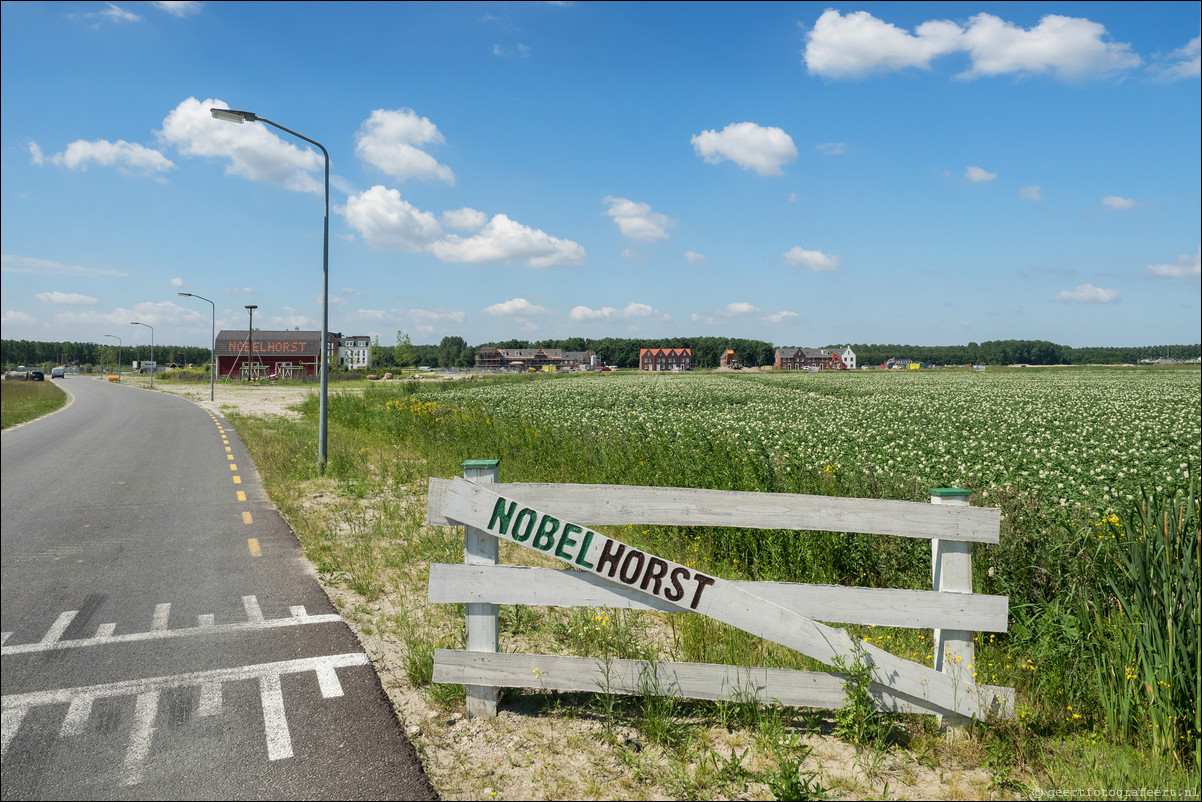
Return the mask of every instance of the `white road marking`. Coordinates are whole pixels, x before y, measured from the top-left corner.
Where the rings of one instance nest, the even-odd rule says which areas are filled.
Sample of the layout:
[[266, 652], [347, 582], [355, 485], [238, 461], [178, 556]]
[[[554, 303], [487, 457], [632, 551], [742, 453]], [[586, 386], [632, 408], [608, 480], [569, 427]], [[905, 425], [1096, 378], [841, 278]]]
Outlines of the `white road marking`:
[[70, 704], [60, 730], [60, 737], [71, 737], [82, 733], [92, 708], [93, 698], [86, 695], [81, 695], [74, 698]]
[[58, 641], [66, 629], [74, 618], [78, 611], [68, 611], [60, 614], [54, 623], [47, 632], [41, 642], [44, 644], [52, 644]]
[[143, 776], [143, 762], [149, 752], [155, 729], [154, 722], [157, 715], [159, 696], [159, 690], [151, 690], [138, 695], [135, 709], [134, 722], [125, 762], [126, 775], [124, 785], [135, 785], [141, 783]]
[[157, 632], [167, 631], [171, 604], [165, 603], [156, 605], [151, 626], [151, 630]]
[[259, 680], [269, 759], [273, 761], [293, 757], [293, 751], [284, 706], [279, 673], [260, 676]]
[[255, 595], [251, 595], [241, 597], [248, 621], [253, 622], [260, 622], [264, 621], [264, 617]]
[[4, 656], [101, 645], [193, 636], [199, 634], [212, 634], [337, 622], [341, 620], [338, 614], [307, 615], [302, 613], [298, 615], [294, 606], [291, 617], [266, 620], [255, 602], [253, 606], [259, 617], [246, 622], [223, 625], [214, 625], [207, 623], [213, 616], [199, 616], [199, 626], [165, 630], [151, 630], [146, 632], [112, 635], [116, 624], [104, 624], [98, 631], [96, 637], [80, 639], [59, 640], [56, 634], [51, 641], [51, 632], [40, 642], [28, 644], [0, 646], [0, 655]]
[[[222, 683], [254, 679], [260, 682], [268, 752], [271, 760], [287, 758], [293, 755], [280, 686], [280, 676], [315, 671], [325, 699], [341, 695], [341, 686], [334, 671], [339, 668], [366, 665], [370, 662], [365, 653], [347, 653], [161, 677], [126, 681], [100, 685], [0, 696], [1, 729], [0, 758], [6, 753], [29, 708], [68, 704], [68, 712], [60, 733], [69, 735], [79, 733], [86, 723], [93, 702], [97, 699], [136, 695], [135, 722], [126, 759], [127, 783], [136, 784], [141, 779], [141, 764], [150, 746], [160, 693], [165, 690], [183, 687], [200, 687], [201, 699], [198, 711], [199, 715], [214, 715], [220, 708], [220, 687]], [[81, 697], [87, 698], [87, 703], [76, 701]]]
[[218, 682], [205, 682], [200, 687], [200, 700], [198, 708], [198, 717], [209, 717], [220, 714], [223, 702], [222, 684]]
[[0, 715], [0, 757], [6, 754], [8, 747], [20, 726], [28, 708], [12, 708], [4, 707]]

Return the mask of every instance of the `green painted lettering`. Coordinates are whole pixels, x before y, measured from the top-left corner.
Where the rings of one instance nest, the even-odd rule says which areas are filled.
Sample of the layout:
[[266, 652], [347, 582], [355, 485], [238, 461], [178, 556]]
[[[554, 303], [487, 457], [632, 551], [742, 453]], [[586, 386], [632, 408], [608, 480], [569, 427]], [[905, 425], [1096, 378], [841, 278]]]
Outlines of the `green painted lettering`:
[[559, 520], [549, 515], [544, 515], [540, 523], [536, 534], [532, 543], [532, 547], [545, 552], [550, 551], [554, 543], [554, 535], [558, 531], [560, 524]]
[[564, 526], [563, 530], [555, 549], [555, 556], [565, 560], [572, 560], [572, 555], [566, 552], [564, 548], [570, 548], [576, 546], [577, 542], [571, 538], [571, 535], [580, 533], [584, 530], [580, 526], [568, 523]]
[[498, 531], [502, 535], [506, 535], [514, 511], [516, 507], [516, 502], [510, 502], [507, 512], [505, 508], [506, 499], [498, 498], [495, 505], [490, 521], [488, 525], [488, 529], [494, 529], [499, 522], [500, 526]]
[[515, 542], [523, 543], [530, 539], [536, 520], [537, 514], [532, 510], [528, 508], [524, 508], [518, 513], [514, 523], [513, 531], [511, 536]]
[[577, 565], [590, 570], [594, 569], [594, 566], [586, 561], [586, 559], [594, 533], [590, 530], [586, 530], [583, 542], [574, 562]]

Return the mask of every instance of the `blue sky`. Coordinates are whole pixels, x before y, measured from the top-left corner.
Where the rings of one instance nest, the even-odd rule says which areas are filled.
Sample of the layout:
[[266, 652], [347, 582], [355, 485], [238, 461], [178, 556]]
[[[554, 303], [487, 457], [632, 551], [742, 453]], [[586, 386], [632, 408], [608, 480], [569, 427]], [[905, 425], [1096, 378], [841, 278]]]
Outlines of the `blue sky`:
[[272, 127], [214, 120], [211, 106], [249, 110], [322, 143], [331, 153], [330, 329], [394, 344], [399, 329], [421, 344], [458, 334], [472, 344], [508, 338], [734, 336], [793, 346], [851, 342], [945, 344], [1016, 338], [1102, 346], [1198, 342], [1200, 326], [1199, 252], [1202, 212], [1198, 3], [1184, 3], [288, 3], [5, 2], [0, 6], [3, 338], [144, 343], [151, 323], [158, 343], [208, 345], [210, 306], [179, 291], [213, 299], [219, 328], [245, 328], [247, 304], [258, 304], [254, 325], [263, 329], [320, 328], [323, 162], [318, 151]]

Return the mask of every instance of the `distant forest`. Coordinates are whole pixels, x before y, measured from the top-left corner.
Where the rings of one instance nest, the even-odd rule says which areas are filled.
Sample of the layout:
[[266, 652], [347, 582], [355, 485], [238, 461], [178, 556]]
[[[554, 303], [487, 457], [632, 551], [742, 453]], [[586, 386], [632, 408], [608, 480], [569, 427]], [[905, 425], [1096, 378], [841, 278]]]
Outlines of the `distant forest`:
[[[659, 339], [581, 338], [530, 341], [512, 340], [483, 343], [472, 348], [462, 337], [446, 337], [437, 345], [410, 345], [406, 339], [396, 346], [373, 345], [373, 362], [377, 367], [426, 366], [471, 368], [477, 348], [555, 348], [571, 351], [595, 351], [601, 364], [627, 368], [637, 367], [640, 348], [692, 348], [694, 366], [701, 369], [717, 367], [719, 358], [726, 349], [733, 349], [744, 366], [772, 365], [776, 346], [770, 343], [751, 339], [712, 337], [692, 337]], [[1202, 345], [1162, 345], [1138, 347], [1072, 347], [1039, 340], [1001, 340], [945, 346], [925, 346], [886, 344], [850, 344], [860, 366], [878, 365], [894, 358], [944, 365], [982, 364], [992, 366], [1014, 364], [1051, 365], [1136, 363], [1141, 359], [1168, 358], [1178, 360], [1195, 360], [1202, 351]], [[115, 365], [118, 360], [118, 345], [72, 342], [47, 342], [3, 339], [0, 343], [0, 360], [6, 370], [22, 365], [47, 366], [56, 364]], [[153, 352], [158, 365], [183, 364], [207, 365], [211, 354], [209, 348], [157, 344]], [[122, 346], [119, 360], [127, 366], [132, 360], [150, 360], [149, 344]]]

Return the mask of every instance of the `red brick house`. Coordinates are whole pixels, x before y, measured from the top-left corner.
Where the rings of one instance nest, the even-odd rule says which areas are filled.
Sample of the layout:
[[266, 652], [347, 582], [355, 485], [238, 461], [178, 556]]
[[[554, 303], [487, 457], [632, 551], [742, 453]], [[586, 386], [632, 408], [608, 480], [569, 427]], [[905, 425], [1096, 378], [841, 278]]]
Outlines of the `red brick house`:
[[677, 371], [692, 370], [692, 354], [690, 348], [640, 348], [639, 371]]

